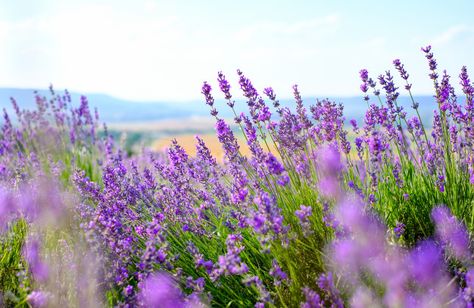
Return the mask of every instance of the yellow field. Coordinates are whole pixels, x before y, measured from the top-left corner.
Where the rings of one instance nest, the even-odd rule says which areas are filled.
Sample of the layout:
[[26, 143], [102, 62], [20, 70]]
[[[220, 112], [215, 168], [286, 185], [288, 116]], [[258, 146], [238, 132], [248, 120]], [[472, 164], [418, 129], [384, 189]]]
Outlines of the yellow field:
[[[176, 137], [167, 137], [156, 140], [152, 145], [152, 149], [158, 151], [164, 151], [168, 148], [171, 143], [171, 139], [176, 139], [179, 145], [183, 147], [190, 156], [196, 156], [196, 149], [195, 147], [196, 143], [195, 134], [183, 134]], [[217, 138], [215, 134], [205, 134], [203, 135], [198, 135], [202, 138], [213, 155], [218, 161], [222, 161], [223, 157], [223, 151], [222, 147]], [[237, 136], [241, 154], [245, 156], [250, 157], [251, 153], [243, 136]], [[353, 147], [349, 155], [351, 159], [357, 159], [357, 153]], [[275, 156], [279, 157], [278, 152], [270, 145], [272, 152]], [[262, 147], [266, 152], [266, 146], [262, 143]]]
[[[195, 146], [197, 142], [196, 143], [195, 135], [189, 134], [185, 134], [173, 138], [171, 137], [162, 138], [155, 141], [152, 147], [154, 150], [161, 151], [165, 150], [171, 143], [171, 139], [176, 139], [180, 145], [184, 148], [189, 155], [193, 156], [196, 154], [196, 150]], [[205, 135], [198, 135], [202, 138], [213, 155], [220, 161], [223, 157], [223, 152], [222, 147], [218, 140], [216, 136], [211, 134], [207, 134]], [[250, 155], [250, 151], [243, 137], [238, 138], [238, 142], [240, 146], [240, 150], [243, 155]]]

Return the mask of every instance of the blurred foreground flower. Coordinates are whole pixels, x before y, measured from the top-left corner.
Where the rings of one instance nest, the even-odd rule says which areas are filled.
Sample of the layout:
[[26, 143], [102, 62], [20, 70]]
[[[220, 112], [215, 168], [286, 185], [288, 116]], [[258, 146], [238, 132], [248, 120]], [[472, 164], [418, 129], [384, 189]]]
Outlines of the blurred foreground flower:
[[159, 272], [160, 273], [155, 273], [148, 277], [142, 284], [139, 296], [144, 307], [155, 308], [183, 308], [206, 307], [200, 301], [198, 297], [192, 295], [187, 297], [186, 298], [170, 275]]

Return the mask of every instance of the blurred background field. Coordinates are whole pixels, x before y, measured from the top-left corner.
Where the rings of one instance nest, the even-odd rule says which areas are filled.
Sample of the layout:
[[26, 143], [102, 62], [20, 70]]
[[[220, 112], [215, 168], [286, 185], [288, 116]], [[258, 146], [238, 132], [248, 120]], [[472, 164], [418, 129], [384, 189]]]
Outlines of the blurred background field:
[[[154, 101], [143, 102], [116, 98], [105, 94], [70, 92], [71, 98], [74, 103], [80, 101], [81, 94], [86, 96], [92, 108], [97, 108], [100, 115], [100, 122], [106, 123], [108, 131], [113, 135], [116, 140], [121, 140], [128, 153], [138, 153], [144, 147], [160, 151], [166, 149], [174, 137], [180, 143], [190, 155], [195, 155], [195, 136], [199, 135], [205, 140], [212, 152], [218, 159], [222, 158], [222, 149], [215, 135], [215, 119], [209, 115], [209, 109], [204, 100], [192, 100], [180, 102]], [[0, 88], [0, 105], [10, 113], [14, 112], [9, 100], [13, 96], [22, 108], [35, 108], [34, 95], [49, 96], [49, 90], [43, 89]], [[364, 115], [367, 105], [361, 96], [350, 96], [348, 97], [330, 97], [329, 99], [343, 104], [346, 118], [345, 125], [350, 128], [349, 120], [353, 119], [357, 121], [359, 126], [363, 125]], [[242, 154], [247, 155], [249, 151], [239, 127], [233, 123], [233, 113], [222, 98], [216, 96], [216, 105], [219, 110], [219, 117], [227, 119], [238, 138]], [[419, 111], [422, 118], [427, 125], [431, 125], [431, 113], [437, 106], [433, 96], [421, 95], [414, 98], [420, 105]], [[399, 99], [399, 105], [405, 107], [411, 116], [411, 99], [402, 95]], [[295, 107], [295, 101], [291, 98], [280, 99], [281, 105], [291, 109]], [[245, 101], [237, 99], [235, 108], [237, 113], [244, 112], [247, 107]], [[303, 97], [304, 104], [308, 106], [326, 97]], [[288, 93], [281, 93], [287, 97], [291, 97], [291, 92], [289, 88]], [[463, 101], [462, 96], [458, 100]]]

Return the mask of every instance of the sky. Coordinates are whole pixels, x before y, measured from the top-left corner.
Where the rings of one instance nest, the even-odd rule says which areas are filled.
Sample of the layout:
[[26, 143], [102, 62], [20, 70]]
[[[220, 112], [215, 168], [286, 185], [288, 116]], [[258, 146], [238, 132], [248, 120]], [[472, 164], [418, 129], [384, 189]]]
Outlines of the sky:
[[320, 1], [294, 1], [262, 0], [220, 1], [103, 0], [99, 1], [81, 0], [0, 0], [0, 87], [13, 87], [43, 89], [52, 83], [56, 89], [67, 89], [84, 93], [102, 93], [129, 100], [151, 101], [155, 100], [182, 101], [201, 99], [200, 89], [203, 81], [208, 81], [217, 89], [217, 72], [222, 70], [231, 82], [233, 93], [239, 92], [236, 71], [240, 68], [260, 92], [266, 86], [273, 86], [278, 97], [291, 97], [291, 85], [298, 84], [303, 96], [360, 96], [358, 71], [366, 67], [374, 78], [388, 69], [393, 70], [392, 60], [400, 58], [410, 74], [415, 94], [432, 94], [432, 85], [427, 76], [427, 64], [419, 47], [431, 44], [440, 69], [447, 69], [458, 85], [457, 77], [462, 66], [466, 65], [474, 76], [474, 17], [474, 1]]

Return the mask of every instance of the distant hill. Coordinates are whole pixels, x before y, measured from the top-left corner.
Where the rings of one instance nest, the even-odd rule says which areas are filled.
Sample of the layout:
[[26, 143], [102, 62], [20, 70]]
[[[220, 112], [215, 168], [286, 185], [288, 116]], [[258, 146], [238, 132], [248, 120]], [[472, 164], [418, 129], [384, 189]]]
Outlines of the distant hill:
[[[97, 94], [91, 93], [86, 95], [91, 106], [98, 108], [101, 120], [108, 123], [133, 122], [141, 122], [158, 121], [168, 119], [184, 119], [196, 116], [209, 116], [209, 107], [205, 104], [204, 99], [200, 101], [178, 102], [149, 102], [129, 101], [102, 94]], [[12, 111], [10, 97], [14, 97], [17, 101], [21, 108], [35, 108], [34, 89], [0, 88], [0, 107]], [[344, 104], [346, 118], [361, 121], [367, 108], [367, 104], [363, 101], [362, 97], [330, 97], [330, 99]], [[433, 96], [416, 96], [415, 99], [420, 105], [420, 112], [422, 117], [427, 125], [431, 124], [432, 111], [437, 107]], [[216, 106], [221, 117], [228, 118], [233, 117], [233, 113], [223, 100], [216, 100]], [[400, 97], [398, 101], [400, 105], [405, 107], [409, 114], [413, 112], [411, 108], [411, 100], [407, 97]], [[283, 106], [294, 107], [294, 100], [288, 99], [283, 99], [279, 101]], [[238, 113], [246, 110], [245, 102], [237, 101], [236, 108]], [[70, 93], [74, 104], [79, 104], [81, 94], [72, 92]], [[309, 106], [315, 102], [317, 98], [304, 98], [305, 105]], [[49, 90], [38, 90], [40, 95], [48, 97], [50, 96]]]
[[[107, 122], [137, 122], [186, 117], [192, 114], [201, 115], [206, 115], [207, 111], [206, 107], [203, 103], [195, 102], [180, 103], [160, 102], [143, 102], [129, 101], [102, 94], [84, 94], [87, 96], [90, 106], [98, 108], [101, 120]], [[6, 107], [8, 112], [11, 108], [10, 97], [14, 97], [21, 108], [35, 108], [34, 91], [35, 90], [31, 89], [0, 88], [0, 105], [2, 108]], [[79, 104], [81, 93], [70, 92], [73, 104]], [[39, 90], [38, 93], [42, 96], [50, 97], [50, 90]]]

